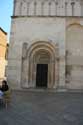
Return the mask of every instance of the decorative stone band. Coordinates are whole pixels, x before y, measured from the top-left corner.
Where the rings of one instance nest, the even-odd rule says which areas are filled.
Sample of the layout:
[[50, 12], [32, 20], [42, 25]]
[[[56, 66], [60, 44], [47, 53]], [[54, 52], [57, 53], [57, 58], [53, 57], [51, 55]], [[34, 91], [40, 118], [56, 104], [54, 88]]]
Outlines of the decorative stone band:
[[[81, 16], [81, 9], [83, 6], [82, 7], [83, 3], [81, 6], [82, 1], [81, 4], [79, 0], [79, 2], [77, 1], [73, 2], [70, 0], [67, 1], [67, 0], [63, 2], [61, 2], [62, 0], [59, 1], [55, 0], [42, 0], [44, 1], [40, 0], [41, 1], [37, 0], [19, 0], [21, 1], [17, 0], [17, 1], [15, 0], [14, 4], [14, 8], [13, 15], [16, 16], [25, 16], [23, 15], [30, 16], [38, 16], [36, 15], [40, 16], [44, 16], [42, 15], [49, 16], [61, 16], [59, 15], [66, 16], [70, 16], [68, 15], [75, 16]], [[77, 9], [76, 8], [80, 9], [78, 11], [80, 11], [80, 14], [75, 15], [77, 12]], [[70, 14], [66, 12], [71, 11], [71, 14]]]

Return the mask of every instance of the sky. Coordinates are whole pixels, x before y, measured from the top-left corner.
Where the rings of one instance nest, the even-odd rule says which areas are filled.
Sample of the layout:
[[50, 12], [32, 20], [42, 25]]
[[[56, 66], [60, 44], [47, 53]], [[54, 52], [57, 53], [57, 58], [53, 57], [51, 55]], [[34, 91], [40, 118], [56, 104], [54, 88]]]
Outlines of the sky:
[[0, 0], [0, 26], [4, 31], [8, 33], [8, 41], [9, 39], [10, 30], [11, 22], [11, 17], [13, 13], [13, 0]]

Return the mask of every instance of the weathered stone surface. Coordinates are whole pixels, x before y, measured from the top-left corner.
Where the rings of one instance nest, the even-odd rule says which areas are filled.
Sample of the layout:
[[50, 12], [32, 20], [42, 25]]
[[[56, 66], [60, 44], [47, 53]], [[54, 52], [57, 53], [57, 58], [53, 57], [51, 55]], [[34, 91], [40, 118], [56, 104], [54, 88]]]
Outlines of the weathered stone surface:
[[28, 125], [26, 124], [31, 125], [51, 125], [71, 125], [69, 124], [74, 125], [72, 124], [78, 125], [82, 125], [83, 123], [83, 93], [59, 93], [49, 92], [45, 90], [40, 92], [36, 90], [37, 91], [30, 91], [18, 92], [14, 91], [12, 94], [12, 98], [10, 106], [6, 109], [2, 108], [0, 104], [0, 124], [3, 125]]
[[[58, 15], [51, 16], [51, 8], [49, 7], [53, 6], [53, 3], [49, 3], [48, 1], [44, 3], [46, 7], [44, 12], [44, 7], [43, 10], [45, 15], [37, 15], [36, 11], [37, 11], [40, 6], [41, 0], [38, 2], [39, 1], [34, 2], [34, 0], [32, 2], [28, 1], [29, 0], [21, 1], [17, 1], [19, 0], [15, 1], [14, 16], [12, 17], [11, 32], [10, 37], [9, 58], [7, 74], [8, 76], [8, 81], [10, 85], [13, 89], [30, 88], [30, 87], [34, 88], [36, 87], [37, 69], [37, 64], [46, 64], [48, 65], [47, 88], [51, 88], [78, 89], [83, 89], [83, 80], [82, 76], [83, 72], [83, 50], [82, 52], [83, 46], [83, 19], [81, 16], [82, 6], [79, 1], [72, 2], [71, 0], [69, 1], [59, 1], [57, 4], [55, 0], [55, 2], [57, 6], [57, 13]], [[26, 10], [27, 12], [29, 11], [25, 9], [28, 5], [26, 4], [31, 4], [29, 12], [31, 12], [30, 15], [26, 14]], [[65, 13], [58, 8], [59, 5], [63, 6], [63, 9], [67, 12], [65, 16], [64, 15]], [[65, 8], [64, 4], [68, 4], [67, 8]], [[63, 14], [60, 13], [63, 12]]]

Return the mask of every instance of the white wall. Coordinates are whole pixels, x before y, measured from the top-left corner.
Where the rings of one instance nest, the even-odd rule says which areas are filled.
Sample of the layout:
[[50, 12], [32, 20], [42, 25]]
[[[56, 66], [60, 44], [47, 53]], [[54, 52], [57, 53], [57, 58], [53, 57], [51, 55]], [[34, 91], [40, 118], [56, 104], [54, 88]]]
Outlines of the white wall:
[[78, 24], [71, 23], [73, 24], [69, 26], [67, 30], [67, 39], [66, 43], [67, 47], [66, 45], [67, 48], [66, 48], [68, 52], [67, 63], [67, 65], [71, 66], [70, 73], [70, 84], [69, 82], [68, 87], [72, 89], [72, 88], [75, 89], [75, 88], [77, 89], [81, 88], [79, 89], [83, 89], [83, 27], [81, 24], [80, 26], [80, 21], [81, 20], [82, 23], [83, 21], [82, 19], [80, 19], [78, 22]]
[[65, 70], [64, 65], [65, 67], [65, 62], [63, 61], [62, 63], [62, 61], [65, 56], [65, 19], [59, 18], [35, 18], [33, 17], [29, 18], [25, 17], [27, 18], [17, 18], [13, 19], [12, 26], [10, 41], [9, 55], [8, 67], [8, 80], [13, 84], [13, 88], [18, 88], [20, 87], [21, 79], [21, 69], [22, 51], [22, 47], [24, 42], [28, 43], [28, 47], [30, 47], [32, 43], [39, 41], [46, 41], [51, 42], [56, 45], [57, 43], [59, 47], [59, 55], [61, 59], [60, 64], [59, 70], [61, 79], [62, 79], [65, 74]]

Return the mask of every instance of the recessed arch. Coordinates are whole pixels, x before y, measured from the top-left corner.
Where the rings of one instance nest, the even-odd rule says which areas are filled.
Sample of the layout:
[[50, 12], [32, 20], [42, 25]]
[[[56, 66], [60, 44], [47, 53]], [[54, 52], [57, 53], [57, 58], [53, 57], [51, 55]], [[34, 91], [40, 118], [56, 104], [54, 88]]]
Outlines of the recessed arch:
[[43, 48], [41, 47], [45, 48], [43, 47], [47, 48], [55, 54], [55, 50], [56, 52], [55, 48], [56, 46], [49, 42], [45, 41], [46, 42], [42, 41], [38, 41], [34, 43], [29, 47], [29, 48], [27, 52], [27, 55], [30, 56], [33, 51], [37, 49], [35, 48]]
[[79, 26], [77, 27], [83, 28], [83, 24], [82, 26], [80, 23], [73, 23], [69, 24], [66, 28], [68, 29], [74, 26]]
[[[67, 29], [66, 36], [67, 40], [66, 38], [66, 64], [67, 62], [66, 71], [67, 71], [66, 76], [68, 80], [69, 83], [70, 81], [70, 85], [73, 84], [75, 84], [77, 76], [75, 76], [75, 73], [79, 71], [80, 75], [81, 74], [81, 70], [79, 69], [81, 69], [82, 59], [81, 61], [83, 54], [83, 26], [79, 23], [73, 23], [69, 25]], [[79, 79], [80, 79], [79, 75], [78, 78]], [[72, 77], [72, 81], [71, 79]]]
[[[28, 67], [27, 68], [27, 73], [28, 79], [26, 80], [29, 87], [36, 87], [36, 80], [37, 74], [36, 76], [37, 72], [37, 64], [41, 64], [42, 65], [44, 64], [48, 66], [48, 77], [46, 78], [48, 78], [47, 82], [48, 80], [47, 87], [49, 88], [53, 88], [55, 84], [56, 81], [57, 83], [56, 77], [58, 72], [55, 70], [59, 68], [56, 68], [57, 60], [56, 62], [57, 58], [57, 54], [56, 56], [58, 50], [57, 49], [56, 45], [54, 45], [49, 42], [38, 41], [38, 42], [33, 43], [28, 49], [26, 54], [26, 58], [25, 63], [26, 61], [25, 65], [27, 62]], [[24, 72], [23, 74], [25, 74]]]

